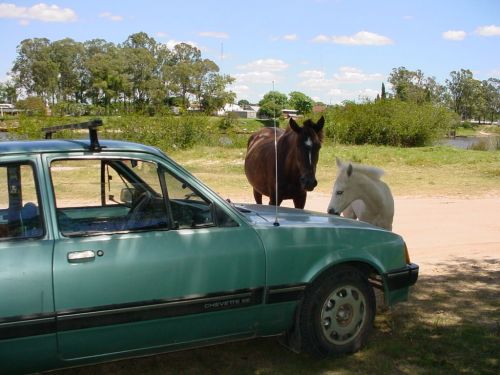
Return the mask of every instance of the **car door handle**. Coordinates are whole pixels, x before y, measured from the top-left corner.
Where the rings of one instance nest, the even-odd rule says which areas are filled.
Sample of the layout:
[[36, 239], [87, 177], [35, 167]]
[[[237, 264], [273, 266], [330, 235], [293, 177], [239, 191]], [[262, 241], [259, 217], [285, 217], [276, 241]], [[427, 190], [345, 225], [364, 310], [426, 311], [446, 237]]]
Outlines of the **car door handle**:
[[82, 250], [84, 251], [79, 251], [69, 252], [67, 255], [67, 259], [69, 263], [80, 263], [87, 262], [95, 260], [95, 256], [96, 256], [95, 252], [92, 250]]

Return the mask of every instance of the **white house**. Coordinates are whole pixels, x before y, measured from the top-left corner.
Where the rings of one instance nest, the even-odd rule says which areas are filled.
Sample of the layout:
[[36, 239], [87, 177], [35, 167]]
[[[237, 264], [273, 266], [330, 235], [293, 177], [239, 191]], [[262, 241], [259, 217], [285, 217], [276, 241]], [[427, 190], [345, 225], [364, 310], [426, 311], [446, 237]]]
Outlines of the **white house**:
[[230, 113], [236, 114], [238, 117], [243, 118], [256, 118], [257, 116], [257, 111], [256, 111], [250, 106], [245, 106], [245, 109], [240, 106], [236, 104], [226, 104], [222, 110], [219, 110], [217, 114], [220, 116]]

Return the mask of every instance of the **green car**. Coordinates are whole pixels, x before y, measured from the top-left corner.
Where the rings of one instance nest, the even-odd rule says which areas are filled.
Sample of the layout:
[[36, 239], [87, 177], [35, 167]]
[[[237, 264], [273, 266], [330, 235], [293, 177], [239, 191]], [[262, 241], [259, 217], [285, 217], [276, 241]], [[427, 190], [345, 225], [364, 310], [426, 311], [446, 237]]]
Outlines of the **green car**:
[[[279, 335], [290, 348], [323, 356], [358, 351], [366, 341], [376, 312], [375, 288], [383, 292], [383, 303], [390, 305], [407, 299], [410, 286], [418, 279], [418, 266], [410, 262], [405, 243], [399, 235], [364, 223], [326, 214], [287, 208], [278, 208], [279, 225], [275, 225], [275, 207], [250, 204], [233, 204], [220, 197], [158, 149], [134, 143], [98, 140], [96, 127], [101, 124], [96, 121], [69, 127], [89, 129], [90, 140], [0, 141], [0, 374], [33, 372], [181, 349], [262, 336]], [[65, 126], [46, 130], [49, 135]]]

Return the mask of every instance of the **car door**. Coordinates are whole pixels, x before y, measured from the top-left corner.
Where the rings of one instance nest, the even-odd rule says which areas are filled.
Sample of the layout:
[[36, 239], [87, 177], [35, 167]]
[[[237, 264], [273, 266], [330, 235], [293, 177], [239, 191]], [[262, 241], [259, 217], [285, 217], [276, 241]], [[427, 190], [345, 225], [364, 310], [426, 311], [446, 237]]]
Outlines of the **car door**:
[[258, 308], [262, 301], [265, 272], [264, 250], [258, 236], [227, 207], [211, 200], [194, 181], [189, 181], [162, 160], [149, 155], [127, 156], [119, 154], [102, 153], [97, 156], [62, 159], [54, 156], [47, 156], [45, 162], [50, 171], [56, 209], [53, 220], [59, 224], [54, 253], [54, 289], [60, 355], [66, 359], [84, 357], [207, 340], [250, 336], [256, 331]]
[[53, 242], [45, 214], [43, 199], [45, 192], [38, 182], [40, 175], [40, 165], [39, 158], [35, 156], [1, 156], [0, 161], [0, 372], [10, 370], [4, 367], [12, 363], [15, 358], [20, 362], [18, 369], [28, 369], [28, 362], [24, 368], [23, 358], [18, 358], [19, 354], [28, 355], [34, 363], [42, 363], [54, 357], [56, 348], [55, 321], [52, 288], [52, 258]]

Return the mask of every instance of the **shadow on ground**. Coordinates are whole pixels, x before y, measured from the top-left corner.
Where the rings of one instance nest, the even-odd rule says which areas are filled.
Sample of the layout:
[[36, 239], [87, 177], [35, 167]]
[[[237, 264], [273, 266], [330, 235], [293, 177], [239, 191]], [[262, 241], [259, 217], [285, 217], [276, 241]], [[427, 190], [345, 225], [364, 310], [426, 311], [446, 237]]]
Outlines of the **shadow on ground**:
[[437, 265], [437, 275], [422, 276], [412, 291], [410, 301], [381, 312], [376, 319], [374, 330], [368, 344], [362, 351], [350, 356], [321, 360], [305, 355], [297, 355], [282, 347], [275, 338], [252, 340], [193, 350], [153, 356], [54, 372], [58, 375], [161, 374], [444, 374], [500, 374], [499, 356], [500, 338], [500, 265], [498, 260], [479, 260], [456, 258], [449, 262]]

